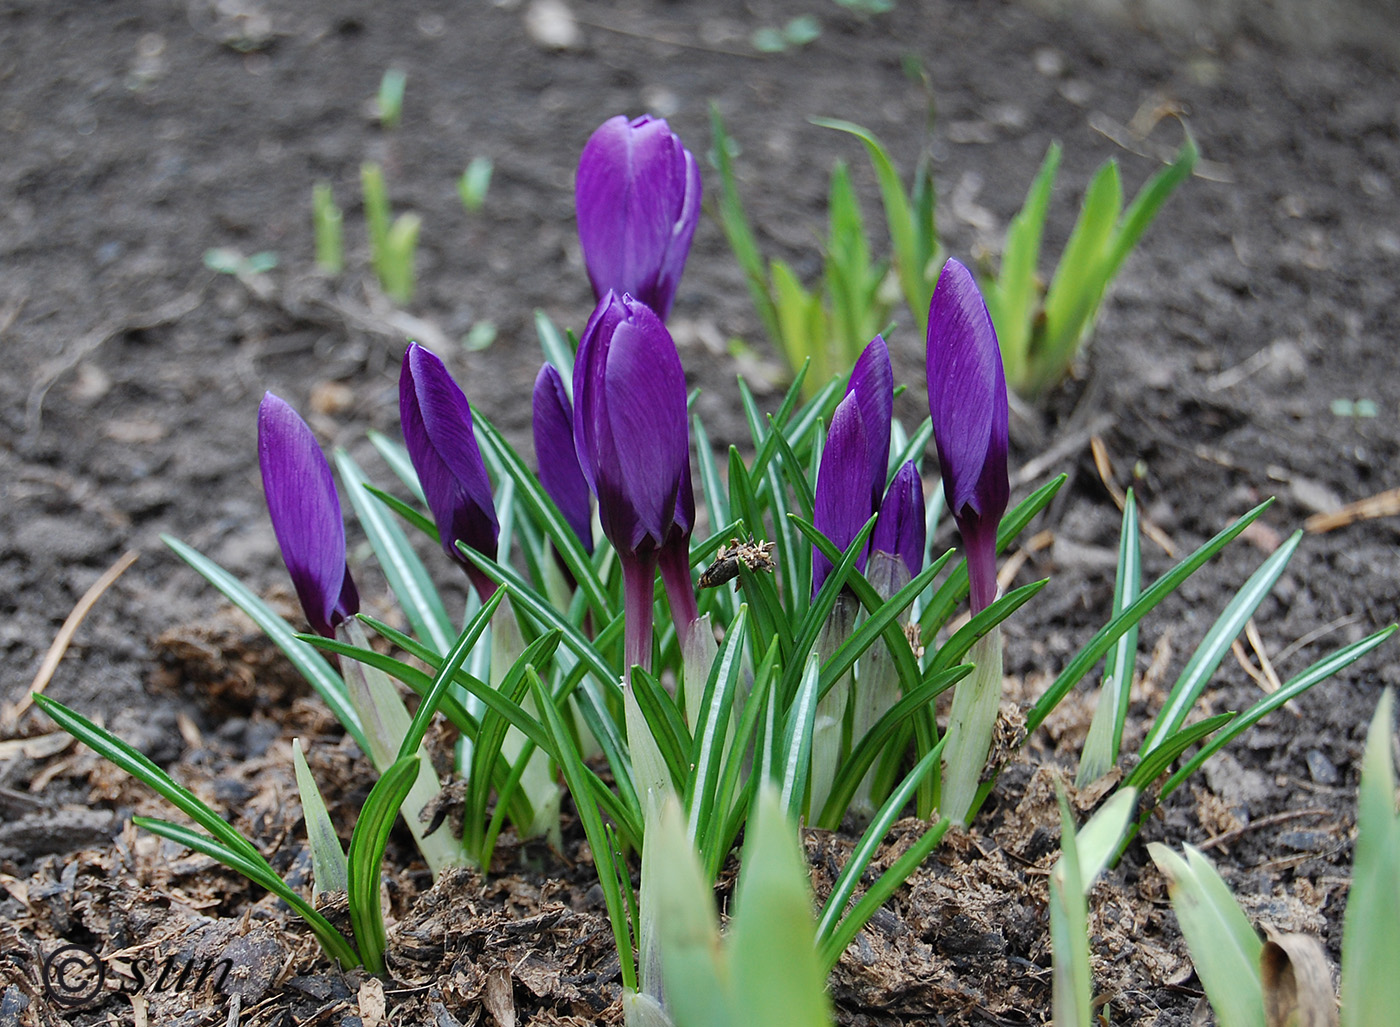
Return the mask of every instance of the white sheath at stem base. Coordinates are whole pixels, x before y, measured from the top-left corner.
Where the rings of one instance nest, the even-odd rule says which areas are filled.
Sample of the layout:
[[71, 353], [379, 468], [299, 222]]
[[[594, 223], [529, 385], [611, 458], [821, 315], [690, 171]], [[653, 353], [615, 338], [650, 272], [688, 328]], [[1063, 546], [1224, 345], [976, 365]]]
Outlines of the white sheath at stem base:
[[956, 686], [946, 734], [940, 813], [954, 822], [965, 826], [983, 774], [999, 709], [1002, 687], [1002, 644], [999, 628], [994, 628], [974, 644], [968, 656], [975, 670]]

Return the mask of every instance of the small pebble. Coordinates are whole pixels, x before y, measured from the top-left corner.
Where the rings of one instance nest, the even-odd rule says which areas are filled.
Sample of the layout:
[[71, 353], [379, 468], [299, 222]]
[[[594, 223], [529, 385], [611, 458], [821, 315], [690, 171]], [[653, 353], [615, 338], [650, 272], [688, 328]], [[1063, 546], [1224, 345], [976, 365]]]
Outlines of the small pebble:
[[1334, 764], [1319, 750], [1314, 749], [1308, 751], [1306, 755], [1306, 761], [1311, 778], [1315, 783], [1323, 785], [1337, 785], [1340, 781], [1340, 775]]

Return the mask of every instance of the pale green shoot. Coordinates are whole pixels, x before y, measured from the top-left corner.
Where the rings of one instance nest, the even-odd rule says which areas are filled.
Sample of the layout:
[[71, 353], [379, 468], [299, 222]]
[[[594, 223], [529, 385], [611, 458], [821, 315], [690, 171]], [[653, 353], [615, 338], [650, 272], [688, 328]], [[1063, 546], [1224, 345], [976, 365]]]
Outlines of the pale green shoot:
[[336, 204], [330, 182], [320, 181], [313, 186], [313, 222], [317, 267], [329, 274], [339, 274], [344, 269], [343, 216], [341, 209]]
[[1396, 810], [1396, 774], [1392, 756], [1394, 692], [1385, 692], [1368, 731], [1359, 792], [1355, 857], [1343, 931], [1341, 988], [1342, 1000], [1342, 1027], [1362, 1027], [1389, 1022], [1400, 1005], [1400, 893], [1400, 819]]

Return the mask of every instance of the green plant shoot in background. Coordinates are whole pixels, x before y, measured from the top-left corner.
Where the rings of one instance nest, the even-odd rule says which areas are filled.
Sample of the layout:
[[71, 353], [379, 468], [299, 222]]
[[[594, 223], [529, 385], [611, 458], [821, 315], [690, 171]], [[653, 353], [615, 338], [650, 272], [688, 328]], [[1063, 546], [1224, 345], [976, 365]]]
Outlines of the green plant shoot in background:
[[1077, 220], [1047, 289], [1037, 271], [1049, 202], [1061, 157], [1061, 145], [1052, 143], [1031, 186], [1024, 205], [1008, 227], [999, 273], [983, 275], [983, 294], [999, 335], [1008, 387], [1032, 400], [1065, 375], [1090, 332], [1109, 285], [1171, 193], [1192, 174], [1199, 152], [1189, 135], [1173, 163], [1153, 174], [1125, 211], [1118, 163], [1112, 159], [1101, 166], [1089, 184]]

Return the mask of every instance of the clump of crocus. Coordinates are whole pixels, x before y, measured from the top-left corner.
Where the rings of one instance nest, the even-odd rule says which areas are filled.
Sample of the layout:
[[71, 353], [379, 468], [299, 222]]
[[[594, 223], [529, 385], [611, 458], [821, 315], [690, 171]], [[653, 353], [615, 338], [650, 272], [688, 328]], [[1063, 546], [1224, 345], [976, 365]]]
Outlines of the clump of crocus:
[[601, 301], [609, 291], [633, 297], [651, 307], [663, 320], [668, 317], [698, 220], [701, 202], [701, 180], [696, 161], [663, 119], [644, 116], [630, 121], [621, 115], [609, 119], [593, 133], [581, 154], [576, 181], [577, 223], [584, 259], [595, 295]]
[[656, 568], [664, 547], [688, 538], [690, 524], [679, 521], [678, 514], [693, 518], [694, 500], [681, 494], [689, 488], [689, 441], [684, 373], [674, 343], [657, 314], [645, 303], [609, 291], [592, 314], [580, 342], [574, 370], [574, 436], [581, 469], [597, 499], [601, 526], [622, 562], [624, 581], [626, 666], [651, 667], [652, 597]]
[[412, 342], [405, 353], [400, 380], [400, 415], [405, 444], [437, 526], [443, 551], [463, 567], [482, 600], [493, 594], [497, 586], [459, 551], [458, 544], [495, 558], [499, 529], [489, 480], [473, 428], [470, 404], [439, 358], [424, 347]]
[[545, 363], [535, 381], [532, 399], [532, 427], [540, 482], [588, 553], [593, 551], [590, 490], [580, 466], [573, 431], [573, 407], [560, 374], [553, 365]]
[[334, 637], [336, 626], [359, 611], [359, 596], [346, 562], [346, 542], [341, 508], [330, 467], [310, 428], [285, 401], [268, 391], [260, 404], [258, 420], [259, 461], [270, 518], [285, 562], [304, 612], [313, 629], [323, 636]]
[[[967, 556], [972, 613], [977, 614], [996, 598], [996, 534], [1009, 497], [1008, 460], [1008, 400], [998, 341], [988, 311], [971, 273], [958, 260], [948, 260], [931, 299], [928, 334], [927, 371], [930, 413], [947, 503], [958, 526]], [[971, 811], [989, 748], [1001, 692], [1001, 635], [994, 629], [976, 643], [970, 656], [977, 670], [956, 687], [948, 728], [941, 812], [954, 821], [965, 820]]]

